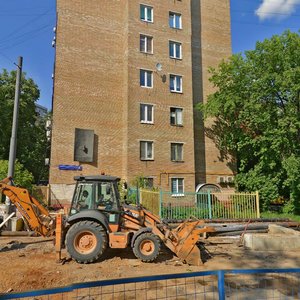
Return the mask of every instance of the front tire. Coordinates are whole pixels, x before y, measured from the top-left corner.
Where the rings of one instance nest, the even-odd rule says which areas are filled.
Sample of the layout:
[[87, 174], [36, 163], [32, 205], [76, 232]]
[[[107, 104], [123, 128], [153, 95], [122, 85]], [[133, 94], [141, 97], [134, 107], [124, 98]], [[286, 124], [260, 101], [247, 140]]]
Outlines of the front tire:
[[158, 236], [152, 233], [147, 232], [142, 234], [138, 236], [134, 242], [133, 251], [134, 255], [138, 258], [142, 260], [144, 262], [151, 262], [155, 260], [158, 256], [161, 248], [161, 241]]
[[107, 240], [107, 235], [102, 225], [96, 222], [87, 220], [78, 222], [72, 225], [68, 231], [66, 237], [66, 247], [69, 254], [72, 258], [79, 263], [92, 263], [98, 260], [103, 254], [107, 248], [108, 241]]

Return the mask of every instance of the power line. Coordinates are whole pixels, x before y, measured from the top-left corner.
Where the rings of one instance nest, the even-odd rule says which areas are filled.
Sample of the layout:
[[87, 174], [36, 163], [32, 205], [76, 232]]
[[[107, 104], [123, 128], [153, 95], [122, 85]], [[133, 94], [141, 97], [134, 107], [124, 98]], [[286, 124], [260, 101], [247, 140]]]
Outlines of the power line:
[[36, 32], [41, 30], [45, 28], [51, 26], [49, 25], [53, 23], [51, 22], [52, 23], [47, 23], [47, 24], [41, 27], [24, 33], [18, 36], [16, 36], [9, 38], [5, 40], [0, 41], [0, 47], [1, 49], [1, 44], [7, 43], [8, 42], [12, 40], [17, 40], [29, 35]]
[[13, 64], [14, 64], [13, 60], [8, 57], [8, 56], [1, 52], [0, 51], [0, 55], [6, 59], [8, 61]]
[[48, 26], [43, 27], [42, 31], [40, 28], [39, 32], [35, 32], [37, 33], [33, 35], [32, 36], [27, 38], [24, 40], [13, 44], [6, 47], [4, 47], [0, 48], [0, 50], [5, 50], [10, 49], [16, 46], [26, 42], [29, 40], [30, 40], [37, 36], [41, 33], [42, 33], [47, 29], [52, 27], [52, 25], [48, 25]]
[[[6, 36], [5, 35], [2, 39], [2, 41], [13, 35], [26, 27], [30, 24], [36, 21], [45, 15], [51, 10], [53, 10], [53, 8], [49, 9], [39, 16], [35, 18], [32, 19], [26, 23], [16, 29], [12, 32]], [[0, 41], [1, 43], [1, 39]]]

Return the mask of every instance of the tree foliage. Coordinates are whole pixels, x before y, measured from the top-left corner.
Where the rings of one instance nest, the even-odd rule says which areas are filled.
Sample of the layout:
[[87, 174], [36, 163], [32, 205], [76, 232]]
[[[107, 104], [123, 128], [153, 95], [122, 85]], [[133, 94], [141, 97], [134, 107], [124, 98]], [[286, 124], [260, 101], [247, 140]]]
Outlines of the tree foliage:
[[227, 158], [231, 156], [235, 157], [238, 169], [238, 175], [236, 179], [237, 185], [240, 190], [260, 190], [262, 195], [263, 207], [267, 207], [269, 202], [280, 196], [290, 198], [293, 203], [293, 208], [298, 208], [300, 200], [300, 178], [299, 173], [300, 157], [300, 34], [287, 31], [282, 34], [257, 43], [255, 50], [247, 51], [243, 54], [233, 55], [228, 61], [224, 61], [215, 69], [211, 68], [211, 80], [217, 91], [209, 96], [207, 104], [201, 107], [206, 117], [214, 117], [215, 122], [212, 127], [207, 129], [207, 134], [214, 139], [222, 155]]
[[[33, 175], [27, 170], [24, 167], [19, 161], [16, 161], [15, 168], [15, 173], [14, 180], [15, 184], [25, 188], [30, 189], [32, 188]], [[0, 160], [0, 178], [2, 179], [7, 177], [8, 167], [8, 161], [6, 160]]]
[[[45, 157], [47, 144], [44, 126], [45, 120], [38, 119], [35, 110], [35, 103], [38, 99], [40, 94], [38, 87], [31, 78], [26, 78], [26, 74], [22, 73], [21, 88], [18, 123], [17, 144], [17, 151], [16, 156], [20, 163], [33, 174], [36, 181], [40, 179], [41, 175], [45, 173], [44, 161]], [[0, 142], [0, 159], [8, 161], [9, 153], [12, 123], [14, 102], [16, 74], [15, 70], [9, 73], [6, 69], [0, 75]]]

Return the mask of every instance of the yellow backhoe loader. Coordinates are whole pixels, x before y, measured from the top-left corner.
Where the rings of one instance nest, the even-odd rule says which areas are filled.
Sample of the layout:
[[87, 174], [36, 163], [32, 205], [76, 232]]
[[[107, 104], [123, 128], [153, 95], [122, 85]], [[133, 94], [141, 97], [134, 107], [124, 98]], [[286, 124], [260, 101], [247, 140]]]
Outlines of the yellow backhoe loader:
[[145, 262], [153, 262], [159, 254], [162, 242], [184, 262], [193, 265], [202, 265], [200, 251], [196, 244], [200, 237], [201, 233], [214, 231], [213, 227], [205, 227], [203, 221], [184, 222], [174, 229], [164, 222], [158, 217], [140, 205], [133, 205], [121, 204], [118, 188], [119, 178], [111, 176], [102, 175], [100, 176], [75, 176], [76, 185], [68, 216], [58, 217], [52, 217], [49, 212], [25, 189], [15, 186], [11, 177], [0, 181], [0, 192], [9, 198], [19, 211], [31, 229], [45, 237], [56, 236], [56, 249], [60, 250], [61, 245], [66, 247], [69, 254], [74, 260], [80, 263], [92, 263], [98, 260], [110, 248], [121, 248], [131, 247], [135, 256]]

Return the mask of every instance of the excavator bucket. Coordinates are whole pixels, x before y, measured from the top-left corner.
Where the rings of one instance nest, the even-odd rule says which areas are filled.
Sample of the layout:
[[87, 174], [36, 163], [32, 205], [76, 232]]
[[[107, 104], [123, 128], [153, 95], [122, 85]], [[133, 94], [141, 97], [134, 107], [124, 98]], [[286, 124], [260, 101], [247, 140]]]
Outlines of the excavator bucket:
[[198, 228], [198, 226], [204, 223], [204, 221], [199, 220], [192, 222], [185, 222], [178, 226], [178, 227], [171, 231], [173, 236], [177, 239], [175, 245], [173, 239], [174, 249], [174, 253], [182, 260], [191, 265], [195, 265], [197, 266], [202, 265], [201, 254], [199, 249], [196, 244], [200, 238], [200, 234], [206, 232], [213, 232], [215, 228], [209, 227]]

